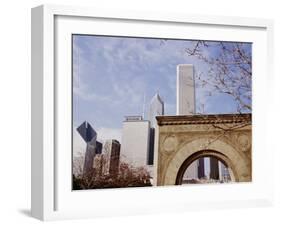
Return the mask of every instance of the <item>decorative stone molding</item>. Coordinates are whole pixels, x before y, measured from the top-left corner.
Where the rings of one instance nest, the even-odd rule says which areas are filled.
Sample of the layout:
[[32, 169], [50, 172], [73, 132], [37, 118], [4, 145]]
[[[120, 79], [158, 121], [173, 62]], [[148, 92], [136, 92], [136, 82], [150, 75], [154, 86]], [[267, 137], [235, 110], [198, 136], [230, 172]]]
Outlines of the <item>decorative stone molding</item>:
[[187, 115], [167, 116], [157, 116], [156, 118], [159, 126], [166, 125], [180, 125], [197, 124], [195, 125], [204, 124], [210, 124], [208, 125], [215, 124], [222, 124], [236, 123], [234, 124], [243, 123], [251, 123], [251, 114], [215, 114], [210, 115]]
[[176, 184], [177, 176], [182, 165], [186, 160], [192, 156], [203, 157], [205, 155], [217, 157], [227, 164], [231, 171], [231, 176], [233, 181], [251, 181], [252, 176], [251, 173], [251, 114], [241, 114], [235, 115], [214, 115], [172, 116], [161, 116], [157, 117], [159, 127], [157, 136], [159, 141], [158, 146], [158, 150], [157, 173], [157, 185], [167, 185]]
[[245, 134], [239, 134], [237, 140], [238, 143], [242, 151], [245, 152], [249, 150], [251, 146], [251, 142], [250, 138], [251, 140], [250, 136], [249, 136]]
[[166, 137], [166, 138], [163, 143], [163, 147], [165, 151], [165, 152], [169, 153], [174, 151], [175, 150], [176, 150], [178, 143], [177, 139], [175, 135], [173, 135]]

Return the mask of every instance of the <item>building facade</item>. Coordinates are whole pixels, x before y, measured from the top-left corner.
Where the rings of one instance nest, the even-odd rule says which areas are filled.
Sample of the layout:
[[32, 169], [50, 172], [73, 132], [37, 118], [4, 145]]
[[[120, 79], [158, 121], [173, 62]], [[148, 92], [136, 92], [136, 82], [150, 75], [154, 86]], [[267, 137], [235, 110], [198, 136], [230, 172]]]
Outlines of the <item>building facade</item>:
[[104, 145], [104, 154], [103, 152], [104, 160], [104, 166], [103, 168], [104, 174], [111, 174], [118, 173], [120, 156], [120, 145], [119, 141], [112, 139], [114, 140], [107, 140]]
[[205, 165], [204, 160], [205, 162], [204, 158], [199, 158], [198, 161], [198, 179], [206, 178], [205, 177]]
[[[181, 116], [157, 116], [158, 126], [156, 135], [155, 160], [155, 174], [153, 180], [154, 185], [165, 185], [182, 184], [183, 176], [188, 166], [197, 159], [208, 157], [212, 157], [221, 160], [228, 168], [231, 182], [248, 182], [252, 181], [252, 137], [251, 114], [222, 114], [218, 115], [203, 115]], [[225, 128], [234, 128], [225, 133]]]
[[193, 65], [189, 64], [181, 64], [177, 66], [177, 115], [190, 115], [195, 114], [195, 87], [194, 72]]
[[149, 147], [150, 133], [150, 122], [147, 120], [143, 120], [142, 116], [127, 116], [123, 122], [122, 133], [121, 158], [121, 160], [126, 162], [130, 164], [134, 167], [146, 167], [148, 160]]
[[87, 144], [86, 149], [83, 168], [83, 175], [86, 175], [92, 171], [94, 163], [94, 159], [96, 154], [97, 140], [97, 134], [96, 132], [89, 123], [85, 121], [77, 128], [78, 133], [79, 133], [86, 143]]
[[95, 153], [97, 154], [101, 154], [102, 153], [103, 145], [101, 142], [97, 141], [96, 142], [96, 149]]
[[231, 180], [229, 171], [227, 166], [226, 166], [221, 162], [219, 160], [219, 175], [220, 181], [224, 181], [227, 182]]
[[217, 180], [221, 179], [219, 177], [219, 163], [218, 159], [211, 157], [210, 158], [210, 179]]
[[148, 119], [150, 122], [150, 132], [149, 145], [148, 154], [147, 165], [153, 166], [154, 152], [155, 134], [155, 128], [157, 125], [156, 116], [159, 116], [164, 115], [164, 103], [159, 94], [157, 92], [153, 97], [150, 102], [149, 109], [149, 115]]
[[164, 114], [164, 103], [159, 94], [157, 92], [153, 97], [150, 102], [149, 109], [149, 115], [148, 119], [150, 122], [150, 124], [151, 128], [155, 128], [157, 124], [156, 117], [157, 116], [165, 115]]

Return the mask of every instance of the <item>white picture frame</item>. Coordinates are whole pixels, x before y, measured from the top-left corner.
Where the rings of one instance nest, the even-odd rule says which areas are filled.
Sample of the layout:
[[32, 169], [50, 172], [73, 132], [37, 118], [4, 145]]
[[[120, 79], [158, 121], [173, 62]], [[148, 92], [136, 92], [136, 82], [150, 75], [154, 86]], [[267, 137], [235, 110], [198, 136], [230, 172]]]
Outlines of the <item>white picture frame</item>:
[[[107, 216], [193, 210], [199, 209], [260, 206], [271, 205], [273, 200], [273, 178], [264, 176], [273, 170], [273, 153], [265, 139], [268, 106], [267, 95], [271, 85], [269, 81], [272, 76], [273, 48], [273, 24], [272, 20], [246, 18], [207, 16], [157, 13], [149, 12], [129, 12], [104, 10], [79, 7], [48, 5], [44, 5], [32, 9], [32, 187], [32, 194], [31, 209], [32, 216], [42, 220], [50, 220], [72, 218], [86, 218], [100, 216]], [[178, 26], [182, 28], [189, 26], [199, 30], [200, 35], [187, 38], [206, 38], [206, 34], [199, 29], [211, 29], [207, 32], [215, 39], [232, 40], [244, 40], [253, 41], [253, 53], [255, 57], [255, 72], [253, 91], [253, 151], [253, 173], [258, 178], [264, 177], [264, 183], [256, 182], [254, 178], [251, 184], [234, 184], [223, 186], [216, 186], [208, 185], [202, 186], [180, 187], [176, 186], [172, 187], [140, 188], [86, 191], [73, 193], [69, 184], [72, 179], [68, 177], [70, 168], [70, 159], [67, 153], [71, 151], [68, 137], [64, 137], [64, 132], [72, 128], [67, 125], [69, 117], [60, 117], [65, 113], [58, 110], [60, 103], [65, 102], [65, 109], [69, 109], [70, 87], [62, 84], [69, 84], [69, 74], [72, 69], [68, 67], [69, 60], [70, 46], [67, 41], [61, 42], [73, 32], [86, 33], [91, 32], [88, 28], [94, 24], [104, 35], [110, 29], [109, 34], [128, 34], [146, 37], [149, 31], [151, 36], [157, 36], [152, 27]], [[129, 29], [123, 28], [118, 31], [114, 29], [115, 24], [124, 23], [129, 26], [139, 25], [140, 29]], [[185, 34], [181, 34], [180, 29], [176, 28], [173, 35], [183, 38]], [[68, 63], [60, 61], [60, 57], [68, 59]], [[64, 51], [63, 55], [57, 57], [58, 52]], [[262, 149], [267, 151], [264, 155], [260, 153]], [[61, 143], [60, 140], [64, 140], [66, 144]], [[227, 193], [231, 195], [228, 199]], [[215, 27], [216, 31], [211, 31]], [[64, 76], [55, 76], [59, 74]]]

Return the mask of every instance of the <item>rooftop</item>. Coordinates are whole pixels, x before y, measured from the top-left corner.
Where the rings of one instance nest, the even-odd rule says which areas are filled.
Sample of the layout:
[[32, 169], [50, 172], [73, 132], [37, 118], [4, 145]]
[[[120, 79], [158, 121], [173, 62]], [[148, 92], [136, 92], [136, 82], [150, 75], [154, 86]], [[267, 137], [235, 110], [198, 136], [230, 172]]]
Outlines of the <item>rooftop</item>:
[[123, 116], [125, 117], [125, 121], [143, 121], [143, 117], [141, 116], [135, 115], [137, 116]]

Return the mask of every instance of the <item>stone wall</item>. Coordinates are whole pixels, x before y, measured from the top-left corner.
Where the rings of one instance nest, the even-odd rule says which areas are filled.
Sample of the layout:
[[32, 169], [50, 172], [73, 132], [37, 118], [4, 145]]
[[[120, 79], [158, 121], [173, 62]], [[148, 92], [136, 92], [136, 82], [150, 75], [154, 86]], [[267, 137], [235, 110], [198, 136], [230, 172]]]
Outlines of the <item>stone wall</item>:
[[226, 164], [230, 168], [231, 180], [238, 182], [248, 182], [252, 180], [251, 153], [252, 140], [251, 137], [252, 132], [251, 119], [251, 114], [234, 114], [230, 115], [204, 115], [182, 116], [157, 116], [158, 126], [156, 130], [155, 156], [156, 172], [157, 175], [154, 180], [155, 185], [169, 185], [176, 184], [177, 178], [186, 164], [200, 157], [208, 156], [212, 156], [217, 158]]

